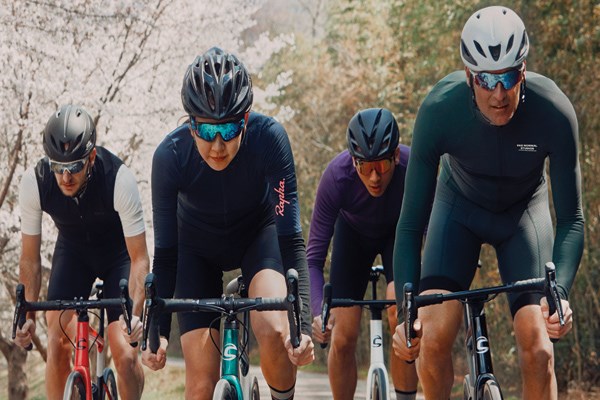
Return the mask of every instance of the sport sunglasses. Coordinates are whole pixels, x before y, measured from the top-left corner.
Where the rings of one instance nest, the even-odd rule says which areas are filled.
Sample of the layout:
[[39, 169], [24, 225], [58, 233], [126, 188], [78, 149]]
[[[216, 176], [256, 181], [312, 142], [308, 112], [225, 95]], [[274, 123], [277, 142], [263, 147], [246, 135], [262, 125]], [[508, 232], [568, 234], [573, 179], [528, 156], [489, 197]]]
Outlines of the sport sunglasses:
[[190, 124], [191, 128], [198, 137], [206, 141], [211, 142], [215, 140], [218, 133], [226, 143], [227, 142], [235, 138], [241, 134], [245, 125], [245, 119], [243, 118], [237, 122], [229, 122], [217, 124], [205, 123], [199, 123], [192, 117], [190, 117]]
[[354, 164], [359, 174], [366, 176], [370, 176], [374, 169], [379, 175], [381, 175], [389, 171], [392, 167], [394, 160], [394, 156], [383, 159], [374, 161], [367, 161], [356, 159], [354, 159]]
[[522, 67], [518, 69], [512, 69], [502, 73], [476, 72], [470, 71], [476, 83], [481, 87], [489, 91], [493, 91], [496, 87], [498, 83], [501, 83], [505, 90], [510, 90], [521, 81], [523, 72]]
[[61, 163], [63, 162], [57, 162], [50, 159], [49, 163], [51, 171], [57, 174], [63, 174], [66, 170], [70, 174], [74, 174], [78, 173], [83, 170], [88, 160], [88, 157], [82, 159], [71, 162]]

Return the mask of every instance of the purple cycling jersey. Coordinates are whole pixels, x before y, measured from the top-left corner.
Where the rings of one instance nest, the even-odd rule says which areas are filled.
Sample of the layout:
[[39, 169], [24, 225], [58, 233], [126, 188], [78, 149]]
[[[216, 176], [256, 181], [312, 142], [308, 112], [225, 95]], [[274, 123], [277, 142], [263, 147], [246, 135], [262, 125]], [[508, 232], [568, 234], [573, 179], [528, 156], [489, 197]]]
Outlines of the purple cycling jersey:
[[404, 191], [404, 181], [410, 150], [409, 146], [399, 145], [400, 151], [400, 162], [395, 167], [395, 171], [391, 181], [383, 195], [379, 197], [371, 196], [362, 182], [353, 164], [352, 158], [347, 150], [337, 155], [330, 163], [324, 172], [318, 187], [311, 223], [307, 251], [311, 288], [311, 308], [314, 316], [320, 315], [324, 280], [323, 270], [329, 246], [334, 230], [334, 226], [338, 216], [342, 218], [354, 229], [367, 237], [376, 238], [384, 238], [394, 235], [398, 218], [400, 213]]

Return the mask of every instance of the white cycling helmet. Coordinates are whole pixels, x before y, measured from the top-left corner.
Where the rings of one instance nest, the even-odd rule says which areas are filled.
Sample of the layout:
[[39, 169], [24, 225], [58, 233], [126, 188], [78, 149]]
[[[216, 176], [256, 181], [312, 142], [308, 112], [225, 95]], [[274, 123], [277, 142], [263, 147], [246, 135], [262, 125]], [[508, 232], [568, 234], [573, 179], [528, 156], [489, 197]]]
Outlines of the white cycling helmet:
[[495, 71], [518, 66], [524, 62], [529, 50], [529, 42], [524, 23], [516, 13], [508, 8], [500, 6], [491, 6], [482, 9], [473, 14], [466, 22], [461, 35], [461, 57], [465, 65], [474, 72], [487, 71]]

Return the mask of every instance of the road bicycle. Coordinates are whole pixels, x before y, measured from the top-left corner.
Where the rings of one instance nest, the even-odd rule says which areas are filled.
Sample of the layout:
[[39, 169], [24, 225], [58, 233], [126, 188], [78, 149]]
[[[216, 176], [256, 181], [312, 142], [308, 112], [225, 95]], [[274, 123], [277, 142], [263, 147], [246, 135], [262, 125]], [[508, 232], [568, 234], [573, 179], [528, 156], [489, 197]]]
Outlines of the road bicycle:
[[[250, 310], [265, 311], [273, 311], [282, 310], [287, 311], [292, 347], [297, 348], [300, 344], [301, 338], [300, 323], [301, 299], [298, 293], [298, 275], [295, 269], [289, 269], [286, 275], [287, 296], [282, 298], [248, 298], [242, 277], [238, 277], [228, 284], [222, 297], [205, 299], [163, 299], [157, 296], [154, 273], [147, 274], [145, 285], [145, 297], [143, 320], [142, 351], [149, 346], [152, 353], [156, 353], [159, 347], [159, 332], [158, 321], [161, 314], [179, 312], [218, 312], [224, 320], [220, 346], [213, 340], [221, 355], [221, 367], [220, 378], [214, 389], [213, 400], [260, 400], [258, 382], [256, 377], [249, 375], [249, 314]], [[243, 333], [240, 338], [240, 325]], [[237, 317], [241, 314], [242, 318]]]
[[331, 308], [340, 307], [344, 307], [359, 306], [367, 308], [370, 312], [370, 364], [367, 377], [366, 390], [366, 400], [387, 400], [390, 398], [389, 393], [389, 382], [388, 373], [384, 361], [383, 342], [382, 311], [388, 307], [396, 304], [395, 300], [377, 300], [377, 283], [381, 274], [384, 270], [383, 266], [378, 265], [372, 266], [369, 279], [371, 283], [372, 300], [359, 300], [336, 298], [332, 298], [332, 287], [330, 283], [325, 284], [323, 288], [322, 322], [322, 331], [324, 334], [328, 321]]
[[[61, 324], [63, 331], [75, 350], [74, 365], [67, 379], [64, 391], [64, 400], [117, 400], [118, 396], [115, 376], [113, 370], [109, 367], [105, 367], [105, 349], [107, 344], [104, 338], [104, 323], [106, 310], [110, 308], [120, 308], [131, 334], [131, 316], [132, 302], [129, 296], [127, 279], [121, 279], [120, 284], [120, 298], [103, 299], [103, 283], [97, 283], [91, 297], [95, 295], [96, 299], [82, 299], [29, 302], [25, 300], [25, 288], [23, 284], [18, 284], [16, 291], [16, 303], [12, 329], [12, 339], [16, 337], [17, 326], [22, 327], [26, 320], [26, 313], [30, 311], [60, 311], [75, 310], [77, 317], [77, 324], [75, 341], [71, 341]], [[95, 344], [97, 352], [96, 363], [96, 381], [92, 381], [90, 365], [90, 350]], [[100, 310], [97, 314], [99, 322], [97, 330], [89, 324], [89, 310]], [[135, 342], [131, 346], [138, 346]], [[27, 349], [31, 351], [31, 344]]]
[[463, 387], [463, 397], [467, 400], [499, 400], [503, 399], [501, 388], [493, 372], [491, 349], [488, 335], [484, 305], [493, 299], [500, 293], [531, 291], [544, 292], [549, 304], [551, 316], [557, 309], [561, 327], [564, 325], [564, 316], [556, 282], [556, 274], [554, 264], [550, 262], [545, 265], [545, 277], [518, 281], [499, 286], [442, 294], [414, 295], [412, 283], [406, 283], [404, 287], [403, 310], [405, 326], [406, 343], [408, 347], [412, 346], [411, 340], [417, 335], [412, 326], [418, 316], [418, 308], [451, 300], [459, 300], [463, 305], [464, 322], [466, 330], [465, 341], [469, 372], [464, 378]]

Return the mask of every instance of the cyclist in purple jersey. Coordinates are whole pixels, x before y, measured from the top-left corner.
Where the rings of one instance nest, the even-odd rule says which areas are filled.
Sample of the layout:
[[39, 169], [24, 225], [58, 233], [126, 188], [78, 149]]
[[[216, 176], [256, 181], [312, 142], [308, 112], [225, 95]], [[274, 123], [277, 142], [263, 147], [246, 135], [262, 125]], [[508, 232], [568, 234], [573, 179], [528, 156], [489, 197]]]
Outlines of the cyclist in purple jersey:
[[[397, 227], [394, 257], [395, 295], [402, 296], [403, 283], [412, 282], [422, 294], [468, 290], [475, 274], [482, 244], [487, 243], [495, 248], [500, 276], [504, 283], [543, 276], [545, 263], [552, 261], [556, 264], [557, 283], [566, 322], [560, 327], [557, 313], [551, 314], [542, 292], [511, 293], [508, 297], [523, 380], [522, 399], [557, 399], [553, 346], [549, 338], [562, 338], [572, 328], [572, 312], [567, 299], [583, 252], [584, 226], [578, 153], [578, 126], [575, 111], [567, 97], [549, 78], [526, 70], [525, 60], [529, 49], [528, 37], [523, 22], [515, 12], [505, 7], [493, 6], [479, 10], [470, 17], [463, 28], [460, 47], [465, 69], [451, 73], [435, 85], [420, 107], [415, 124], [403, 206]], [[453, 383], [452, 346], [462, 322], [462, 308], [460, 302], [448, 302], [419, 310], [419, 317], [414, 326], [419, 336], [408, 349], [402, 323], [394, 336], [394, 349], [403, 360], [417, 360], [419, 379], [427, 399], [448, 399]], [[555, 227], [550, 213], [546, 172], [547, 159], [556, 221]], [[422, 233], [427, 223], [427, 237], [422, 250]], [[433, 201], [431, 214], [427, 205]]]
[[[359, 111], [350, 121], [347, 132], [348, 149], [336, 156], [326, 168], [318, 187], [311, 223], [307, 253], [311, 284], [311, 306], [313, 314], [313, 338], [322, 343], [332, 341], [328, 359], [329, 378], [334, 399], [352, 399], [356, 388], [357, 373], [355, 356], [361, 316], [361, 308], [357, 307], [333, 309], [326, 331], [322, 333], [321, 305], [324, 280], [324, 267], [330, 242], [333, 236], [330, 279], [334, 298], [363, 299], [372, 265], [376, 256], [381, 255], [387, 282], [387, 297], [393, 299], [392, 255], [396, 225], [400, 212], [404, 190], [404, 179], [409, 156], [409, 147], [399, 144], [399, 129], [392, 114], [388, 109], [374, 108]], [[417, 385], [414, 365], [401, 362], [398, 357], [391, 356], [391, 372], [398, 399], [414, 399]], [[388, 309], [389, 327], [396, 327], [396, 306]]]
[[[309, 282], [305, 248], [300, 225], [294, 161], [288, 137], [283, 127], [272, 118], [251, 111], [253, 96], [250, 75], [243, 64], [233, 55], [214, 47], [197, 58], [187, 69], [181, 90], [183, 106], [189, 117], [188, 121], [167, 135], [154, 154], [152, 169], [152, 196], [155, 239], [155, 247], [153, 271], [157, 279], [158, 295], [164, 298], [212, 298], [222, 296], [222, 272], [241, 267], [250, 297], [282, 297], [286, 295], [284, 272], [290, 268], [298, 269], [300, 292], [303, 302], [303, 333], [300, 348], [292, 349], [286, 312], [251, 312], [252, 327], [258, 342], [261, 359], [261, 367], [274, 399], [293, 399], [297, 366], [312, 362], [314, 355], [310, 331]], [[186, 363], [185, 399], [210, 399], [219, 376], [220, 355], [210, 338], [219, 341], [218, 324], [213, 324], [219, 313], [178, 313], [182, 349]], [[161, 369], [165, 364], [170, 325], [170, 315], [160, 321], [161, 346], [156, 354], [144, 353], [143, 362], [152, 369]]]

